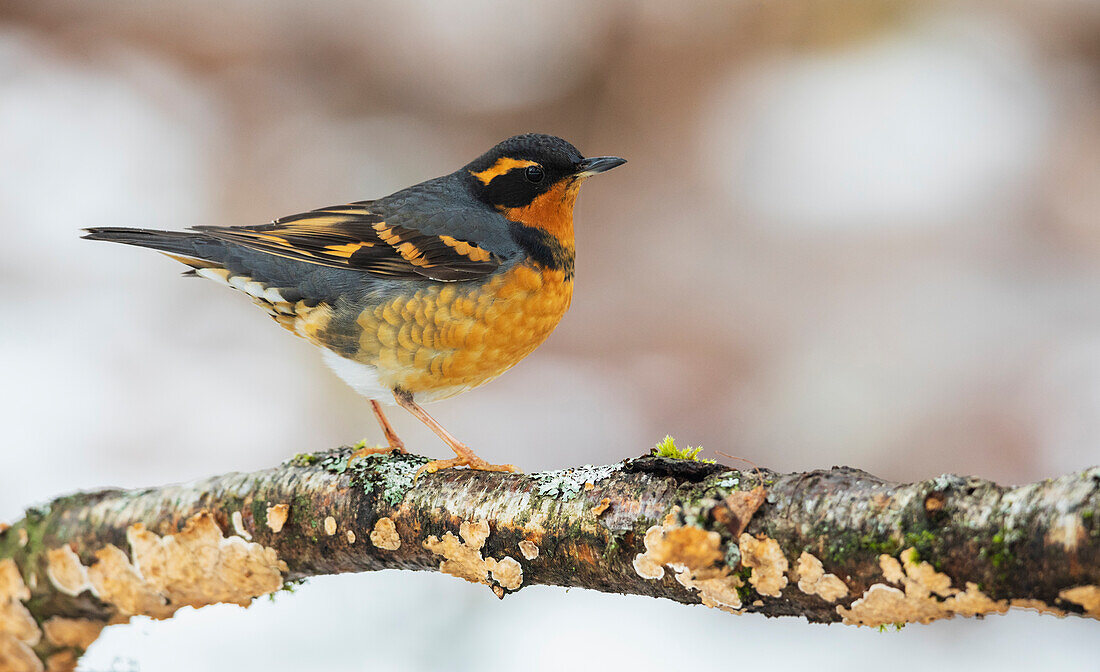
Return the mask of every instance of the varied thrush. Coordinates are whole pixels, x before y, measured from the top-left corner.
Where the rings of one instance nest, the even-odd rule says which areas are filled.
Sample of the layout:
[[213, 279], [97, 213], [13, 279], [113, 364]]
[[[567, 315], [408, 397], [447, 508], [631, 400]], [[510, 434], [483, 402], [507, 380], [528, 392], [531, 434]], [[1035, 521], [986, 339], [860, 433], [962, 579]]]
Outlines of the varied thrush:
[[463, 466], [480, 470], [515, 471], [513, 465], [489, 465], [435, 421], [419, 404], [451, 397], [490, 381], [523, 359], [547, 338], [571, 304], [574, 269], [573, 208], [581, 181], [626, 162], [615, 156], [584, 158], [572, 144], [550, 135], [528, 134], [509, 138], [454, 173], [423, 182], [379, 199], [328, 207], [281, 218], [269, 224], [246, 227], [196, 226], [183, 233], [133, 228], [90, 228], [84, 237], [153, 248], [191, 267], [187, 274], [206, 277], [246, 293], [282, 326], [321, 348], [324, 361], [355, 390], [369, 399], [390, 447], [361, 452], [405, 450], [379, 404], [398, 404], [433, 430], [458, 455], [455, 459], [431, 461], [423, 470]]

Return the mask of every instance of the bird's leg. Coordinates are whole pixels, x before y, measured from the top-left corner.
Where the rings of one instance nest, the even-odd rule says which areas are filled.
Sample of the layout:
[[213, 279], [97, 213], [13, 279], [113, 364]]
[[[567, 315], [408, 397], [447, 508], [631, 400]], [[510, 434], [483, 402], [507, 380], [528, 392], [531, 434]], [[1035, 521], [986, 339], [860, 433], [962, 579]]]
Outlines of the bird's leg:
[[388, 447], [366, 447], [358, 449], [354, 452], [349, 460], [358, 457], [362, 457], [373, 454], [386, 453], [390, 453], [396, 451], [403, 454], [407, 453], [404, 447], [403, 441], [398, 437], [383, 412], [381, 406], [378, 401], [371, 399], [370, 404], [378, 422], [383, 431], [388, 443]]
[[457, 457], [449, 460], [435, 460], [426, 464], [419, 469], [417, 474], [425, 472], [432, 473], [441, 469], [463, 466], [476, 470], [495, 471], [516, 473], [520, 471], [513, 465], [493, 465], [480, 458], [469, 448], [458, 440], [422, 408], [413, 401], [411, 394], [402, 390], [394, 390], [394, 396], [398, 404], [427, 426], [435, 433], [456, 453]]
[[372, 408], [377, 420], [383, 431], [389, 445], [390, 449], [398, 451], [402, 453], [406, 453], [403, 442], [396, 434], [383, 412], [381, 405], [377, 400], [370, 400]]

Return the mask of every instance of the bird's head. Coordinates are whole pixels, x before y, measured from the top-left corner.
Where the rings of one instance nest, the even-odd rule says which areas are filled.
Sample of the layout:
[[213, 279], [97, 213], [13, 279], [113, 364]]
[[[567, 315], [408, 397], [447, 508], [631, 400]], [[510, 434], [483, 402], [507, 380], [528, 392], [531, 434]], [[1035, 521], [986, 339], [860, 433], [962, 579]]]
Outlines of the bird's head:
[[564, 244], [572, 246], [573, 238], [572, 212], [579, 186], [587, 178], [625, 163], [625, 159], [611, 156], [584, 158], [572, 144], [558, 137], [541, 134], [526, 134], [512, 137], [500, 143], [464, 168], [467, 184], [477, 199], [495, 208], [510, 220], [550, 233]]

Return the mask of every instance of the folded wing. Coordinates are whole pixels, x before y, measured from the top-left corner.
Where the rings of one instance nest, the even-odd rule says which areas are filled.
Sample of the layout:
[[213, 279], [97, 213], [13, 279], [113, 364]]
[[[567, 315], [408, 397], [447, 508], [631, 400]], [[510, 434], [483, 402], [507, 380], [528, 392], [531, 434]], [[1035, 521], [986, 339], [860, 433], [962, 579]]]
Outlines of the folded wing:
[[503, 263], [499, 256], [471, 242], [444, 235], [427, 233], [410, 227], [387, 223], [383, 217], [371, 210], [372, 202], [366, 201], [320, 209], [281, 218], [270, 224], [250, 227], [225, 227], [203, 226], [193, 228], [206, 236], [284, 258], [341, 269], [356, 270], [383, 277], [410, 279], [425, 278], [440, 281], [464, 281], [478, 278], [493, 273]]

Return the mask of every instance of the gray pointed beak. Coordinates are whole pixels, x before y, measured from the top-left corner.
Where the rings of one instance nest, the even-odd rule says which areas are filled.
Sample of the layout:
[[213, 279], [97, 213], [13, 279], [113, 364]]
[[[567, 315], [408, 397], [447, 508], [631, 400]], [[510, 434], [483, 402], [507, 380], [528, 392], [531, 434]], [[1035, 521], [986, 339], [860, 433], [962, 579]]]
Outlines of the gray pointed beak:
[[599, 173], [605, 172], [626, 163], [625, 159], [619, 157], [609, 156], [586, 158], [575, 165], [575, 176], [581, 178], [586, 178]]

